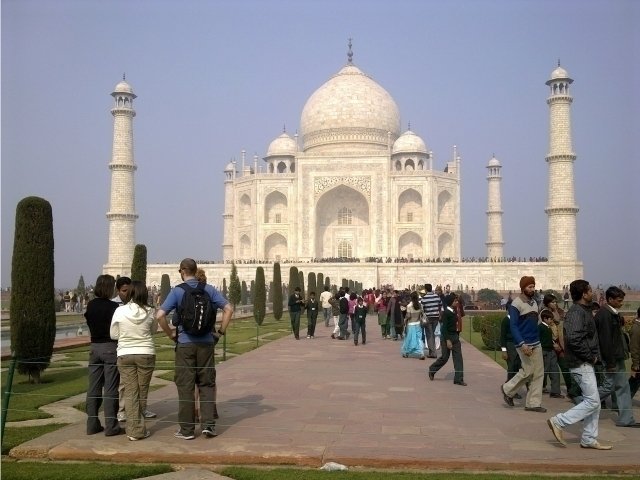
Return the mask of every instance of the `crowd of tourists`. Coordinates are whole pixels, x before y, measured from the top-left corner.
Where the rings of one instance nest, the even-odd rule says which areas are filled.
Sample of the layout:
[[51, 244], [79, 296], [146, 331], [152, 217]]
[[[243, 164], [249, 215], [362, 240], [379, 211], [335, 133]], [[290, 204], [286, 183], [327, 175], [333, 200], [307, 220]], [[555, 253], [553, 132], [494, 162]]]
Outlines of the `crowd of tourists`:
[[[216, 374], [213, 356], [215, 344], [228, 328], [233, 312], [232, 306], [216, 288], [206, 283], [206, 277], [194, 260], [187, 258], [180, 263], [179, 272], [183, 282], [175, 287], [157, 308], [152, 307], [147, 286], [122, 276], [117, 281], [110, 275], [99, 275], [94, 290], [95, 298], [87, 304], [85, 316], [91, 335], [87, 400], [87, 434], [125, 435], [133, 442], [150, 436], [144, 420], [157, 416], [147, 408], [148, 391], [155, 364], [154, 334], [160, 329], [175, 343], [175, 381], [178, 392], [178, 428], [174, 437], [185, 440], [195, 439], [198, 423], [202, 436], [216, 437]], [[515, 407], [515, 400], [524, 400], [524, 411], [546, 413], [542, 397], [568, 398], [574, 402], [573, 407], [546, 420], [556, 440], [565, 446], [564, 428], [583, 420], [581, 447], [602, 450], [613, 448], [598, 441], [599, 414], [607, 401], [618, 414], [616, 425], [620, 427], [640, 427], [633, 416], [632, 401], [640, 383], [640, 308], [629, 339], [625, 339], [624, 319], [618, 314], [626, 293], [618, 287], [607, 288], [603, 305], [594, 300], [594, 292], [586, 280], [576, 280], [564, 289], [573, 302], [566, 313], [553, 293], [544, 295], [539, 305], [534, 276], [524, 276], [520, 281], [520, 294], [509, 299], [501, 326], [501, 350], [507, 365], [507, 381], [499, 387], [502, 399], [509, 407]], [[404, 358], [433, 359], [425, 368], [426, 377], [432, 382], [441, 368], [453, 358], [453, 385], [467, 386], [460, 338], [465, 314], [463, 298], [446, 286], [427, 284], [414, 289], [396, 290], [389, 286], [355, 292], [345, 286], [333, 294], [327, 286], [318, 296], [312, 291], [306, 298], [297, 287], [287, 298], [293, 339], [300, 340], [301, 315], [306, 312], [306, 339], [314, 339], [319, 316], [325, 327], [332, 327], [331, 340], [352, 341], [355, 348], [363, 348], [368, 343], [367, 319], [377, 319], [380, 339], [398, 342], [398, 354]], [[625, 372], [625, 360], [631, 353], [631, 377]], [[104, 410], [104, 426], [98, 414], [101, 405]], [[217, 329], [215, 313], [222, 312]], [[567, 391], [561, 391], [561, 377]], [[168, 315], [175, 311], [171, 324]]]

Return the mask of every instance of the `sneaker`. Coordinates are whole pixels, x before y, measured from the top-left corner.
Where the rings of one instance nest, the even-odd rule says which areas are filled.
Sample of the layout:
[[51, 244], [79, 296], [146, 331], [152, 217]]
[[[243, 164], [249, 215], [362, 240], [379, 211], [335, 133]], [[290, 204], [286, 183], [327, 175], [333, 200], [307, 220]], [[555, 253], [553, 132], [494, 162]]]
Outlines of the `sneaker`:
[[566, 446], [566, 442], [563, 437], [563, 433], [562, 429], [555, 424], [552, 419], [548, 419], [547, 422], [548, 425], [556, 439], [556, 440], [564, 446]]
[[546, 413], [547, 411], [548, 410], [544, 407], [540, 406], [535, 406], [537, 407], [525, 407], [524, 410], [527, 411], [542, 413]]
[[611, 445], [603, 445], [601, 444], [597, 441], [594, 442], [590, 444], [584, 444], [582, 443], [580, 444], [581, 448], [593, 449], [600, 450], [609, 450], [613, 449]]
[[143, 415], [145, 419], [156, 418], [157, 416], [157, 414], [148, 410], [143, 411]]
[[144, 436], [140, 438], [132, 437], [133, 436], [128, 436], [128, 439], [131, 441], [137, 441], [145, 439], [149, 437], [150, 435], [150, 431], [145, 431]]
[[205, 437], [210, 438], [216, 437], [218, 435], [216, 431], [215, 425], [213, 426], [206, 427], [202, 429], [202, 433]]
[[313, 338], [309, 335], [307, 335], [306, 338], [308, 339]]
[[183, 434], [179, 429], [178, 431], [174, 433], [174, 437], [185, 440], [191, 440], [195, 439], [195, 435], [193, 434]]
[[117, 420], [120, 422], [126, 422], [126, 413], [124, 412], [118, 412], [117, 415]]

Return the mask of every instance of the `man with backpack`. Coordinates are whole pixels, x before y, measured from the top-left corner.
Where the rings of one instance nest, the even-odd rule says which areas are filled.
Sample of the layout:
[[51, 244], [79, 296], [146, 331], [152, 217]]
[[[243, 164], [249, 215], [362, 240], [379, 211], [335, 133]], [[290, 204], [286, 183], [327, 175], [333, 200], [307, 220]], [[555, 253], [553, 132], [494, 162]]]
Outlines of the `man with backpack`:
[[[179, 430], [173, 435], [177, 438], [191, 440], [195, 438], [195, 385], [199, 386], [200, 416], [203, 435], [208, 438], [216, 436], [214, 413], [214, 395], [216, 380], [216, 374], [214, 362], [214, 345], [225, 332], [233, 314], [233, 307], [219, 291], [212, 286], [205, 283], [199, 283], [196, 277], [197, 265], [193, 259], [187, 258], [180, 263], [179, 272], [184, 283], [173, 288], [158, 311], [156, 317], [160, 326], [168, 337], [176, 342], [175, 367], [175, 382], [177, 387], [179, 404], [178, 413]], [[221, 328], [215, 331], [215, 320], [217, 308], [222, 310]], [[166, 315], [175, 309], [176, 313], [172, 323], [177, 327], [174, 331], [168, 324]]]

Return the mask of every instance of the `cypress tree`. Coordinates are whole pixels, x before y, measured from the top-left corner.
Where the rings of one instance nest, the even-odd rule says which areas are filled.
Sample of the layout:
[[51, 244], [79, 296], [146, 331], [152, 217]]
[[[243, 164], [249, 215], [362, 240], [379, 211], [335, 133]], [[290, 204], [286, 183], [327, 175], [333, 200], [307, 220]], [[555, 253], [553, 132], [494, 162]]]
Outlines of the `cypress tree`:
[[131, 268], [131, 279], [134, 280], [140, 281], [146, 284], [147, 262], [147, 249], [145, 245], [141, 244], [137, 244], [134, 249], [133, 258]]
[[329, 287], [331, 290], [331, 282], [330, 277], [327, 276], [324, 281], [324, 285]]
[[162, 274], [161, 278], [160, 293], [160, 303], [162, 304], [167, 297], [171, 289], [170, 280], [170, 278], [168, 274]]
[[298, 271], [297, 267], [293, 266], [290, 267], [289, 275], [289, 279], [288, 290], [289, 294], [293, 293], [296, 287], [300, 287], [300, 280]]
[[223, 294], [227, 299], [228, 297], [228, 291], [226, 279], [227, 278], [223, 278], [223, 286], [222, 290]]
[[50, 203], [44, 199], [37, 197], [26, 197], [18, 203], [16, 210], [16, 218], [12, 261], [10, 317], [11, 333], [11, 349], [18, 362], [17, 367], [19, 372], [28, 375], [33, 382], [40, 383], [41, 374], [50, 364], [55, 336], [56, 327], [54, 277], [54, 244], [52, 210]]
[[235, 308], [239, 303], [241, 299], [241, 287], [235, 263], [232, 263], [231, 275], [230, 278], [228, 299]]
[[271, 281], [268, 286], [267, 301], [268, 303], [272, 303], [273, 301], [273, 293], [274, 295], [273, 288], [273, 282]]
[[324, 277], [323, 273], [318, 273], [316, 277], [316, 285], [319, 291], [323, 291], [324, 283]]
[[316, 281], [316, 276], [314, 272], [310, 272], [308, 275], [308, 281], [307, 283], [308, 293], [313, 292], [311, 291], [316, 292], [316, 297], [320, 296], [318, 290], [317, 292]]
[[349, 286], [348, 280], [343, 278], [342, 281], [342, 287], [345, 288]]
[[251, 280], [249, 291], [248, 302], [249, 304], [253, 304], [255, 301], [255, 280]]
[[281, 320], [283, 313], [283, 296], [282, 287], [281, 270], [280, 263], [277, 261], [274, 265], [273, 274], [273, 279], [272, 286], [273, 290], [272, 297], [272, 306], [274, 318], [277, 320]]
[[254, 297], [253, 304], [254, 318], [258, 326], [262, 325], [266, 314], [266, 290], [264, 270], [262, 266], [258, 266], [256, 270]]
[[85, 282], [82, 273], [78, 281], [78, 284], [76, 290], [77, 294], [80, 295], [84, 296], [84, 295], [86, 292]]
[[305, 290], [304, 273], [301, 271], [298, 272], [299, 280], [299, 286], [301, 290], [301, 294], [304, 299], [305, 297]]
[[244, 279], [241, 283], [241, 304], [243, 305], [247, 305], [248, 296], [247, 285]]

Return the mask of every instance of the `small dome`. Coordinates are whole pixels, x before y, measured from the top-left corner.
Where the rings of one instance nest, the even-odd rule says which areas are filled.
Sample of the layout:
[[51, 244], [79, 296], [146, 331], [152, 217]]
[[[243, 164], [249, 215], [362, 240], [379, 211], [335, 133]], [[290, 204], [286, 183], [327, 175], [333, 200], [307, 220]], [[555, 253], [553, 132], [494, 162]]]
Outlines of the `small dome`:
[[133, 94], [133, 90], [132, 88], [126, 81], [122, 80], [116, 85], [114, 89], [114, 93], [124, 93]]
[[234, 171], [234, 165], [233, 161], [230, 161], [227, 165], [224, 170], [225, 172]]
[[403, 153], [420, 153], [427, 154], [428, 152], [425, 144], [423, 140], [411, 130], [408, 130], [400, 136], [394, 143], [392, 149], [392, 154]]
[[559, 66], [551, 73], [551, 79], [564, 79], [569, 78], [568, 72], [563, 68]]
[[498, 159], [494, 156], [490, 159], [488, 166], [489, 167], [497, 167], [501, 166], [501, 165]]
[[295, 140], [289, 136], [286, 132], [284, 132], [270, 143], [267, 153], [267, 157], [276, 156], [296, 156], [297, 146]]

